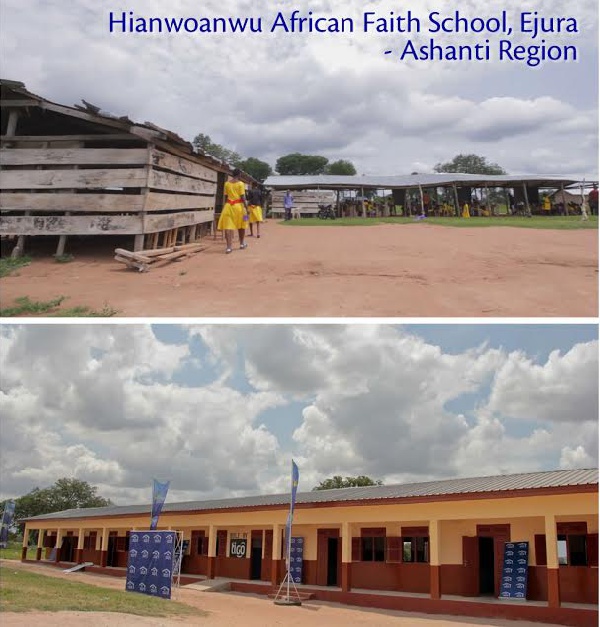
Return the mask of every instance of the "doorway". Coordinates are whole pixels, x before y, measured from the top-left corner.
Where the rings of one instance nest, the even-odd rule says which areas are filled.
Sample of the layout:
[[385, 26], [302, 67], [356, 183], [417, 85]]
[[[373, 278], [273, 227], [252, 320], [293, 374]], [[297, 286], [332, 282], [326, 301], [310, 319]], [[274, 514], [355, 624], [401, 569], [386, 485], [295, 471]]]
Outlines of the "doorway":
[[327, 540], [327, 586], [338, 586], [338, 580], [337, 573], [338, 569], [338, 553], [339, 537], [329, 537]]
[[252, 536], [251, 541], [251, 551], [250, 580], [260, 580], [262, 573], [262, 531], [260, 536]]
[[489, 595], [493, 596], [495, 592], [495, 583], [494, 579], [495, 575], [494, 562], [494, 537], [478, 537], [479, 559], [479, 591], [480, 595]]

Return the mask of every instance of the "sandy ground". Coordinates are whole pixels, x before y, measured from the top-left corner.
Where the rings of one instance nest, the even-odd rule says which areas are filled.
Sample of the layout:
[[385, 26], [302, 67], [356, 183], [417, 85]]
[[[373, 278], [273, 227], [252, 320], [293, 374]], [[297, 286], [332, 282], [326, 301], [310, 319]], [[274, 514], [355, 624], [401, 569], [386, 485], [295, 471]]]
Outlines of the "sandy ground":
[[[345, 627], [352, 625], [411, 627], [458, 627], [472, 625], [483, 627], [539, 627], [539, 623], [493, 619], [466, 618], [460, 619], [448, 616], [429, 616], [421, 614], [349, 607], [335, 604], [312, 601], [304, 602], [301, 607], [288, 607], [276, 606], [268, 598], [243, 594], [202, 592], [183, 588], [175, 591], [174, 599], [208, 613], [199, 617], [173, 618], [148, 618], [115, 613], [61, 612], [54, 613], [42, 612], [16, 613], [2, 612], [2, 627], [29, 627], [33, 625], [43, 625], [47, 627], [79, 627], [83, 624], [106, 627], [147, 626], [161, 626], [200, 625], [214, 627], [230, 627], [237, 624], [246, 627], [261, 627], [281, 625], [293, 627], [319, 626], [328, 627]], [[124, 589], [124, 579], [83, 573], [65, 574], [53, 567], [2, 560], [2, 565], [67, 579], [111, 588]], [[554, 627], [548, 623], [545, 627]]]
[[139, 274], [112, 259], [113, 244], [72, 240], [66, 251], [75, 254], [75, 261], [59, 265], [49, 256], [57, 242], [47, 240], [46, 249], [31, 265], [0, 281], [2, 308], [13, 304], [16, 297], [27, 296], [35, 300], [50, 300], [60, 295], [69, 297], [64, 306], [84, 305], [98, 310], [108, 305], [125, 317], [315, 317], [383, 317], [598, 316], [598, 232], [594, 230], [565, 231], [502, 227], [457, 228], [423, 224], [359, 226], [295, 227], [271, 221], [264, 225], [262, 239], [248, 238], [249, 248], [226, 256], [221, 236], [206, 238], [207, 249], [186, 260]]

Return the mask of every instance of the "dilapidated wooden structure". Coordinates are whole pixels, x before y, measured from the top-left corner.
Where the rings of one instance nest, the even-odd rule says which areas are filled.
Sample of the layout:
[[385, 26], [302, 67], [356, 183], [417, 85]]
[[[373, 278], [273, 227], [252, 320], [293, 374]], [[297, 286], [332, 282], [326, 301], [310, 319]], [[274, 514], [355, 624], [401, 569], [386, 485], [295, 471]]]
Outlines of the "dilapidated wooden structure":
[[[336, 193], [328, 190], [298, 190], [293, 192], [293, 210], [302, 216], [309, 216], [314, 217], [319, 211], [319, 205], [330, 205], [335, 204], [337, 200]], [[276, 190], [271, 193], [272, 205], [271, 214], [275, 217], [283, 216], [285, 212], [283, 202], [285, 194], [285, 190]]]
[[231, 168], [226, 164], [207, 155], [197, 154], [192, 145], [173, 133], [149, 123], [138, 124], [125, 117], [113, 116], [84, 101], [82, 106], [70, 107], [53, 103], [28, 91], [22, 83], [0, 80], [1, 99], [0, 196], [0, 235], [18, 238], [13, 254], [22, 253], [25, 236], [58, 236], [57, 254], [63, 254], [67, 235], [132, 235], [134, 250], [194, 242], [213, 227], [215, 209], [221, 206], [223, 185]]

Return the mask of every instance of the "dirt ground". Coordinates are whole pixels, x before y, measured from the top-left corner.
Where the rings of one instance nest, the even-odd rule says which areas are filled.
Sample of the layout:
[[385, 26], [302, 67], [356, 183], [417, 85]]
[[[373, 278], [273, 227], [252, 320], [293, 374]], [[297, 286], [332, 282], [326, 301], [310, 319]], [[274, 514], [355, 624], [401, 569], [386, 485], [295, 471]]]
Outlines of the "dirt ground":
[[[2, 627], [29, 627], [33, 625], [43, 625], [47, 627], [78, 627], [84, 623], [95, 627], [166, 626], [199, 625], [213, 627], [229, 627], [234, 624], [246, 627], [260, 627], [282, 625], [293, 627], [317, 626], [332, 627], [362, 626], [431, 627], [459, 627], [471, 625], [482, 627], [539, 627], [539, 623], [524, 621], [510, 621], [498, 619], [459, 618], [448, 616], [429, 616], [421, 614], [350, 607], [336, 604], [313, 601], [304, 602], [301, 607], [275, 606], [269, 598], [243, 594], [202, 592], [183, 588], [174, 592], [174, 599], [208, 613], [208, 616], [177, 618], [149, 618], [123, 614], [92, 612], [56, 612], [2, 613]], [[54, 567], [3, 560], [1, 565], [110, 588], [124, 589], [124, 579], [83, 573], [66, 574]], [[545, 627], [554, 627], [547, 623]]]
[[598, 312], [598, 232], [594, 230], [543, 230], [511, 227], [459, 228], [422, 224], [359, 226], [291, 226], [272, 221], [264, 224], [262, 239], [248, 238], [249, 248], [226, 256], [221, 235], [205, 239], [208, 248], [186, 260], [140, 274], [113, 260], [114, 244], [74, 242], [66, 246], [76, 259], [70, 263], [57, 264], [50, 256], [54, 241], [32, 264], [1, 280], [2, 307], [11, 306], [17, 297], [27, 296], [34, 300], [51, 300], [61, 295], [68, 296], [63, 307], [86, 306], [98, 310], [107, 305], [123, 317], [478, 317], [531, 316], [596, 317]]

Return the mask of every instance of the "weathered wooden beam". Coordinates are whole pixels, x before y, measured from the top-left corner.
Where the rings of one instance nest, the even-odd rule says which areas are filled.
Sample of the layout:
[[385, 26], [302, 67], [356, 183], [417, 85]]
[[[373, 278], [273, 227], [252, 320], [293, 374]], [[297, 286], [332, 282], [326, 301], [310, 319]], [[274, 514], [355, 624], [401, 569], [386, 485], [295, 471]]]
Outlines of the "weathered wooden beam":
[[[30, 210], [36, 212], [64, 212], [69, 211], [73, 212], [136, 213], [142, 210], [144, 202], [142, 195], [117, 193], [111, 194], [102, 194], [88, 193], [82, 194], [63, 192], [53, 193], [42, 190], [38, 192], [5, 192], [0, 195], [0, 210], [7, 211], [21, 211]], [[203, 199], [203, 197], [185, 196], [185, 198], [196, 198]], [[193, 204], [202, 206], [202, 202]], [[172, 209], [181, 208], [173, 205]]]
[[0, 152], [0, 166], [9, 166], [40, 165], [46, 166], [53, 165], [146, 165], [147, 152], [144, 148], [134, 149], [104, 148], [89, 148], [67, 149], [51, 148], [47, 149], [37, 148], [2, 148]]
[[125, 216], [102, 215], [98, 216], [0, 216], [0, 235], [31, 235], [40, 236], [49, 235], [53, 236], [60, 235], [101, 235], [134, 234], [142, 233], [142, 218], [138, 215]]
[[147, 140], [137, 137], [129, 133], [106, 133], [102, 134], [60, 135], [32, 136], [18, 135], [13, 136], [5, 135], [0, 135], [0, 143], [27, 143], [50, 142], [95, 141], [122, 141], [147, 142]]
[[5, 170], [0, 178], [0, 189], [4, 190], [21, 189], [60, 189], [69, 188], [84, 189], [132, 187], [144, 187], [147, 179], [145, 168], [130, 168], [128, 169], [94, 169], [72, 170]]
[[152, 166], [193, 178], [205, 180], [216, 183], [218, 174], [217, 171], [187, 158], [169, 154], [155, 149], [151, 154], [151, 162]]
[[150, 173], [148, 185], [150, 189], [166, 190], [175, 192], [179, 192], [214, 195], [216, 191], [216, 183], [194, 179], [172, 173], [157, 170], [153, 169]]
[[36, 106], [40, 106], [41, 103], [38, 101], [30, 99], [8, 99], [0, 101], [0, 107], [5, 108], [19, 108]]
[[214, 211], [210, 210], [204, 211], [194, 211], [165, 214], [146, 214], [144, 221], [144, 232], [149, 233], [159, 231], [165, 231], [189, 225], [210, 222], [214, 219]]
[[148, 212], [163, 210], [190, 209], [202, 209], [215, 207], [215, 195], [210, 195], [166, 193], [151, 191], [146, 195], [144, 210]]

